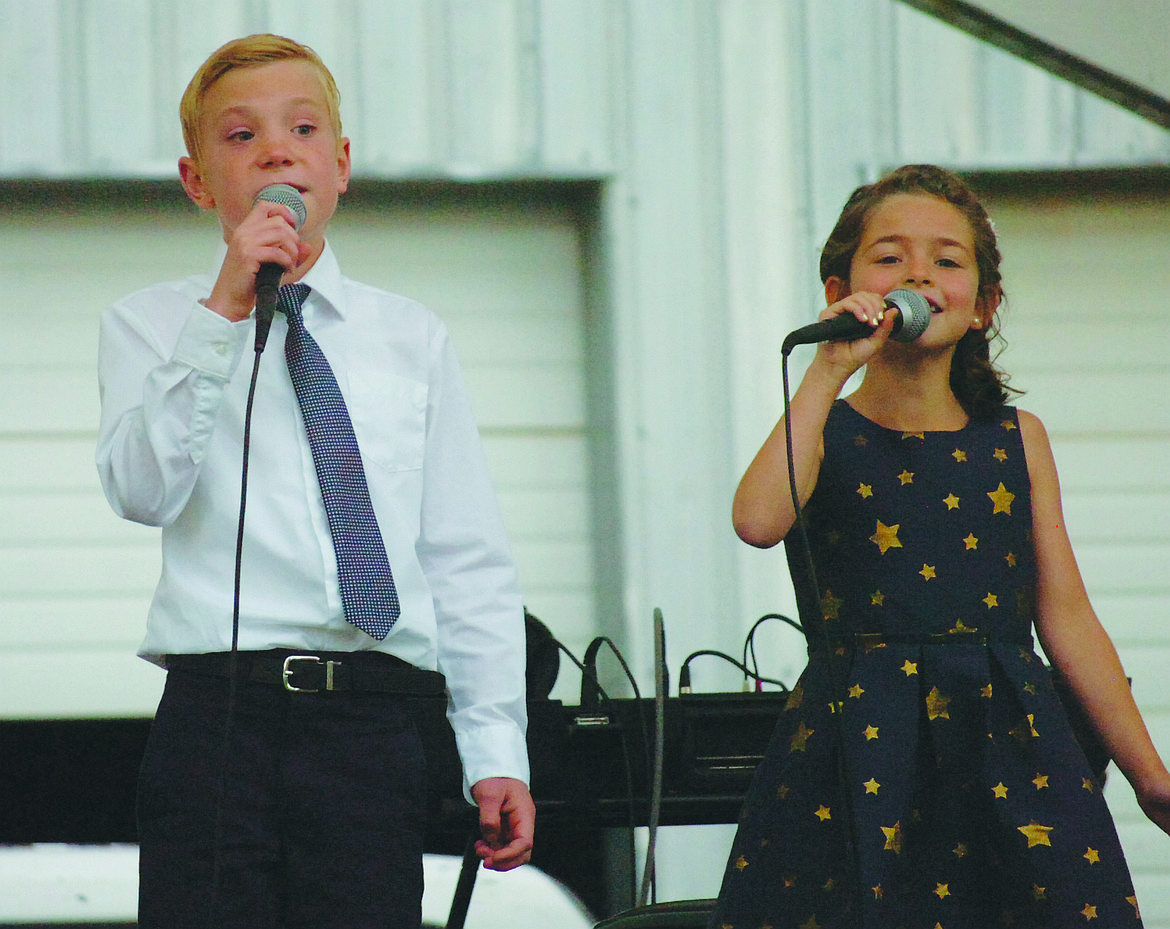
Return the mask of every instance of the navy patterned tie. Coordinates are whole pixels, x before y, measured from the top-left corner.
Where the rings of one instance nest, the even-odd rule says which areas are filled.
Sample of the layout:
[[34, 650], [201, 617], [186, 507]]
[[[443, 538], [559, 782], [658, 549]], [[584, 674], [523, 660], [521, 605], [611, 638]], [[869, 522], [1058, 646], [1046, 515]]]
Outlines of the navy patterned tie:
[[399, 616], [400, 605], [379, 527], [370, 499], [357, 441], [345, 403], [328, 361], [304, 325], [300, 309], [311, 288], [299, 283], [280, 287], [277, 306], [286, 314], [288, 321], [285, 355], [311, 448], [336, 554], [341, 594], [346, 620], [380, 641], [384, 639]]

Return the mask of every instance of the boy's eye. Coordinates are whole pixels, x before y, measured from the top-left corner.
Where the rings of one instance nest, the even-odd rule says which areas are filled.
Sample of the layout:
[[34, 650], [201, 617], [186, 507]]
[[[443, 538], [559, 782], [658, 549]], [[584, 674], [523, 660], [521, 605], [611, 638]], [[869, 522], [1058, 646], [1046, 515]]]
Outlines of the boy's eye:
[[882, 264], [896, 264], [900, 259], [895, 255], [884, 255], [877, 258], [877, 263]]
[[310, 136], [315, 132], [317, 127], [311, 124], [302, 124], [297, 126], [294, 130], [295, 133], [302, 136]]
[[231, 141], [247, 141], [253, 138], [254, 134], [249, 130], [245, 130], [241, 129], [229, 134], [228, 139]]
[[959, 268], [960, 264], [955, 259], [949, 258], [940, 258], [937, 262], [938, 265], [949, 268]]

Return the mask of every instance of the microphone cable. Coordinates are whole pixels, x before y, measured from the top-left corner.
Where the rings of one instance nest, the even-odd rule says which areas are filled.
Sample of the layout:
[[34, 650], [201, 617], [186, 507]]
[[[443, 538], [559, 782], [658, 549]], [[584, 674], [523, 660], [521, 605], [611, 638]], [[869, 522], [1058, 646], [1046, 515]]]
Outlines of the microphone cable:
[[[853, 892], [858, 915], [862, 914], [863, 895], [861, 884], [861, 865], [857, 844], [856, 823], [848, 776], [846, 737], [843, 719], [846, 695], [846, 689], [836, 653], [837, 644], [831, 636], [822, 612], [824, 634], [822, 638], [831, 700], [830, 712], [833, 722], [833, 731], [837, 744], [837, 773], [841, 789], [845, 838], [845, 866], [852, 878]], [[788, 344], [781, 350], [786, 452], [789, 489], [795, 516], [794, 526], [797, 531], [807, 579], [806, 599], [810, 591], [813, 597], [812, 606], [819, 610], [822, 601], [802, 506], [798, 492], [793, 454], [790, 400], [790, 385], [788, 361], [792, 346]], [[799, 626], [809, 646], [813, 644], [808, 627], [803, 623]]]
[[252, 414], [260, 364], [275, 306], [275, 292], [270, 297], [258, 293], [255, 311], [257, 327], [254, 357], [246, 403], [243, 428], [240, 499], [234, 562], [232, 628], [228, 667], [228, 688], [221, 751], [220, 781], [218, 786], [214, 824], [214, 843], [212, 869], [212, 884], [209, 896], [208, 929], [214, 929], [214, 920], [222, 876], [222, 853], [224, 833], [224, 809], [228, 777], [228, 761], [233, 735], [238, 696], [239, 639], [242, 562], [248, 483]]

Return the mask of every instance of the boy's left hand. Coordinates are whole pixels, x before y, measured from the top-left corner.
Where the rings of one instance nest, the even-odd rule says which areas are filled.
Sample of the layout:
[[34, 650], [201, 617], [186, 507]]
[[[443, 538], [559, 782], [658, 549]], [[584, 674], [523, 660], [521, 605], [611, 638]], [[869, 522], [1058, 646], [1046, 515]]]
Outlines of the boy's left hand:
[[510, 778], [485, 778], [472, 786], [471, 793], [478, 806], [482, 839], [476, 843], [476, 852], [481, 857], [486, 868], [498, 871], [507, 871], [527, 863], [531, 857], [534, 833], [535, 807], [529, 791], [523, 782]]

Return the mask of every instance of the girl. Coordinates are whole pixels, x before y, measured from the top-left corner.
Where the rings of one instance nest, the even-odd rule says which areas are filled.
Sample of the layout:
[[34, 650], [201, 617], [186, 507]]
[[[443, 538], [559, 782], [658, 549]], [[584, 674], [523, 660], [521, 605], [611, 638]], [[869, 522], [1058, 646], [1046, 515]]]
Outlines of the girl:
[[[1149, 817], [1170, 832], [1170, 777], [1146, 732], [1113, 646], [1089, 604], [1063, 523], [1056, 470], [1045, 430], [1037, 417], [1007, 405], [1006, 381], [990, 362], [989, 338], [1002, 294], [996, 238], [985, 211], [959, 178], [934, 166], [907, 166], [853, 193], [822, 253], [820, 269], [828, 305], [821, 319], [847, 313], [873, 326], [867, 338], [821, 344], [789, 406], [795, 480], [811, 551], [805, 558], [789, 486], [784, 420], [764, 443], [738, 486], [732, 511], [736, 533], [752, 546], [769, 547], [784, 539], [809, 647], [809, 664], [795, 687], [749, 795], [711, 925], [717, 929], [869, 927], [1140, 926], [1137, 902], [1109, 813], [1031, 638], [1033, 627], [1047, 657], [1067, 682]], [[920, 292], [932, 308], [929, 326], [915, 342], [888, 341], [894, 320], [882, 296], [900, 287]], [[853, 394], [837, 399], [848, 378], [865, 365], [864, 380]]]

